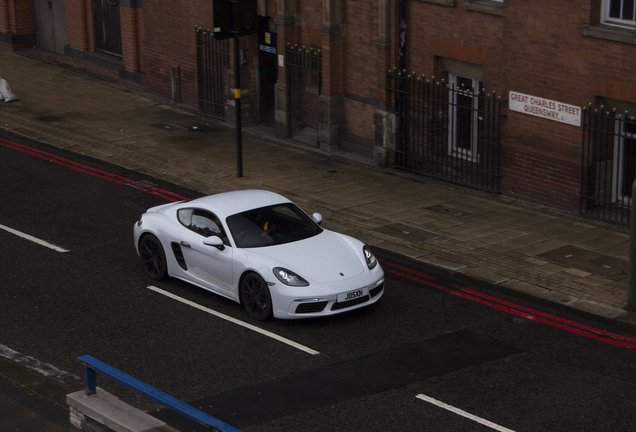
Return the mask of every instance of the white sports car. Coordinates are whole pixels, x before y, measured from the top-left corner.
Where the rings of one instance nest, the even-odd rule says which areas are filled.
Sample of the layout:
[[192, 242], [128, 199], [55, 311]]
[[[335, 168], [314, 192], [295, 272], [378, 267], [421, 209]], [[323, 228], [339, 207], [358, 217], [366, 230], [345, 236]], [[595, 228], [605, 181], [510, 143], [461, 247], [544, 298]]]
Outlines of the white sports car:
[[213, 195], [193, 200], [167, 204], [148, 209], [134, 226], [134, 243], [147, 275], [155, 281], [169, 276], [183, 280], [243, 304], [248, 314], [255, 319], [264, 320], [272, 316], [287, 319], [330, 315], [366, 306], [377, 302], [384, 292], [384, 273], [369, 247], [354, 238], [321, 228], [322, 215], [316, 213], [310, 217], [289, 200], [277, 194], [260, 190], [246, 190]]

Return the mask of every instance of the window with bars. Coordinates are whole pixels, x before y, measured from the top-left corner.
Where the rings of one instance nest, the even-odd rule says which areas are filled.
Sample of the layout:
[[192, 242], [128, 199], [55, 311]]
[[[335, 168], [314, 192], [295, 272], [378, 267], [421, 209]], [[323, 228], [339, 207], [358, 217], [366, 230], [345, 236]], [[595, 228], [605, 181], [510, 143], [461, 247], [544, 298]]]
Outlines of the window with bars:
[[448, 150], [449, 154], [455, 157], [460, 157], [474, 162], [478, 162], [479, 152], [478, 146], [479, 138], [479, 132], [483, 119], [482, 115], [483, 107], [483, 103], [478, 96], [482, 91], [483, 87], [482, 81], [478, 79], [456, 75], [451, 73], [449, 77], [452, 83], [449, 89], [449, 100], [452, 101], [449, 105], [449, 118], [450, 126], [453, 130], [449, 135]]

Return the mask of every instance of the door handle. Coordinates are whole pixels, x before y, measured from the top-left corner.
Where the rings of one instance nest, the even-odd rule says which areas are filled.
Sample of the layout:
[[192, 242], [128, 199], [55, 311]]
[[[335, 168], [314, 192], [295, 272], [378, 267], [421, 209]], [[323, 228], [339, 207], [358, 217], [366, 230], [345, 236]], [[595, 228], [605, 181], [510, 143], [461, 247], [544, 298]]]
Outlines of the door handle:
[[181, 240], [180, 245], [187, 248], [191, 248], [190, 244], [184, 241], [182, 241]]

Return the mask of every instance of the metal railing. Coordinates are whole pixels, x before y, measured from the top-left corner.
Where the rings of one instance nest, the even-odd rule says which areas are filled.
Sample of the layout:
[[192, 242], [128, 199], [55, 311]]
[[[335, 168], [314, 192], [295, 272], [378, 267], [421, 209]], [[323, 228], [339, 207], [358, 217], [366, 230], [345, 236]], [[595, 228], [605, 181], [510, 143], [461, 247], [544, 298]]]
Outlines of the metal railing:
[[219, 40], [214, 39], [214, 34], [197, 26], [196, 31], [198, 99], [199, 112], [222, 120], [226, 120], [226, 103], [225, 92], [227, 76], [227, 71], [230, 66], [230, 50], [229, 39]]
[[122, 45], [119, 0], [93, 0], [92, 5], [95, 48], [96, 51], [102, 52], [119, 56], [122, 56]]
[[[303, 100], [303, 109], [313, 106], [317, 109], [318, 99], [322, 92], [322, 54], [320, 49], [316, 47], [309, 47], [294, 45], [287, 43], [285, 51], [285, 64], [288, 78], [287, 95], [290, 106], [288, 113], [288, 133], [290, 137], [294, 135], [294, 131], [301, 129], [306, 123], [311, 124], [316, 120], [302, 117], [293, 118], [292, 112], [296, 112], [301, 109], [299, 100]], [[317, 87], [317, 94], [310, 95], [302, 92], [302, 85], [309, 85]], [[293, 96], [291, 92], [301, 92]]]
[[394, 68], [386, 74], [387, 103], [389, 110], [398, 116], [398, 138], [395, 151], [395, 163], [396, 167], [450, 182], [499, 193], [500, 181], [500, 131], [502, 99], [494, 94], [486, 94], [482, 89], [446, 83], [422, 76], [408, 75]]
[[322, 63], [321, 50], [313, 47], [307, 48], [304, 46], [292, 45], [288, 43], [285, 50], [286, 58], [286, 66], [289, 68], [295, 68], [302, 71], [307, 71], [317, 77], [318, 95], [321, 95], [322, 71]]
[[596, 110], [591, 104], [583, 108], [583, 139], [581, 181], [580, 196], [580, 210], [581, 214], [612, 222], [628, 225], [630, 216], [632, 185], [636, 176], [636, 119], [627, 113], [619, 113], [614, 110], [608, 110], [602, 106]]
[[223, 432], [240, 432], [239, 430], [199, 410], [128, 375], [111, 366], [96, 359], [89, 355], [85, 355], [78, 358], [78, 361], [85, 366], [85, 391], [88, 396], [96, 393], [96, 374], [97, 372], [141, 394], [166, 407], [202, 425], [212, 427]]

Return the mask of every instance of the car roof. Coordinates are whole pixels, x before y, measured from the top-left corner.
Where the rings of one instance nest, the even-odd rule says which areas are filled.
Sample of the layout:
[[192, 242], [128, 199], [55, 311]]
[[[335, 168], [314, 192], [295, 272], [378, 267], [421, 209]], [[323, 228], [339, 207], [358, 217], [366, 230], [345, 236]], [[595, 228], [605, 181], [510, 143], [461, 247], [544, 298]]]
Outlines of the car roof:
[[225, 192], [207, 196], [189, 201], [180, 203], [179, 208], [186, 208], [193, 207], [206, 209], [215, 213], [218, 217], [223, 218], [252, 209], [259, 208], [271, 205], [290, 202], [287, 198], [275, 193], [263, 190], [243, 190], [239, 191]]

